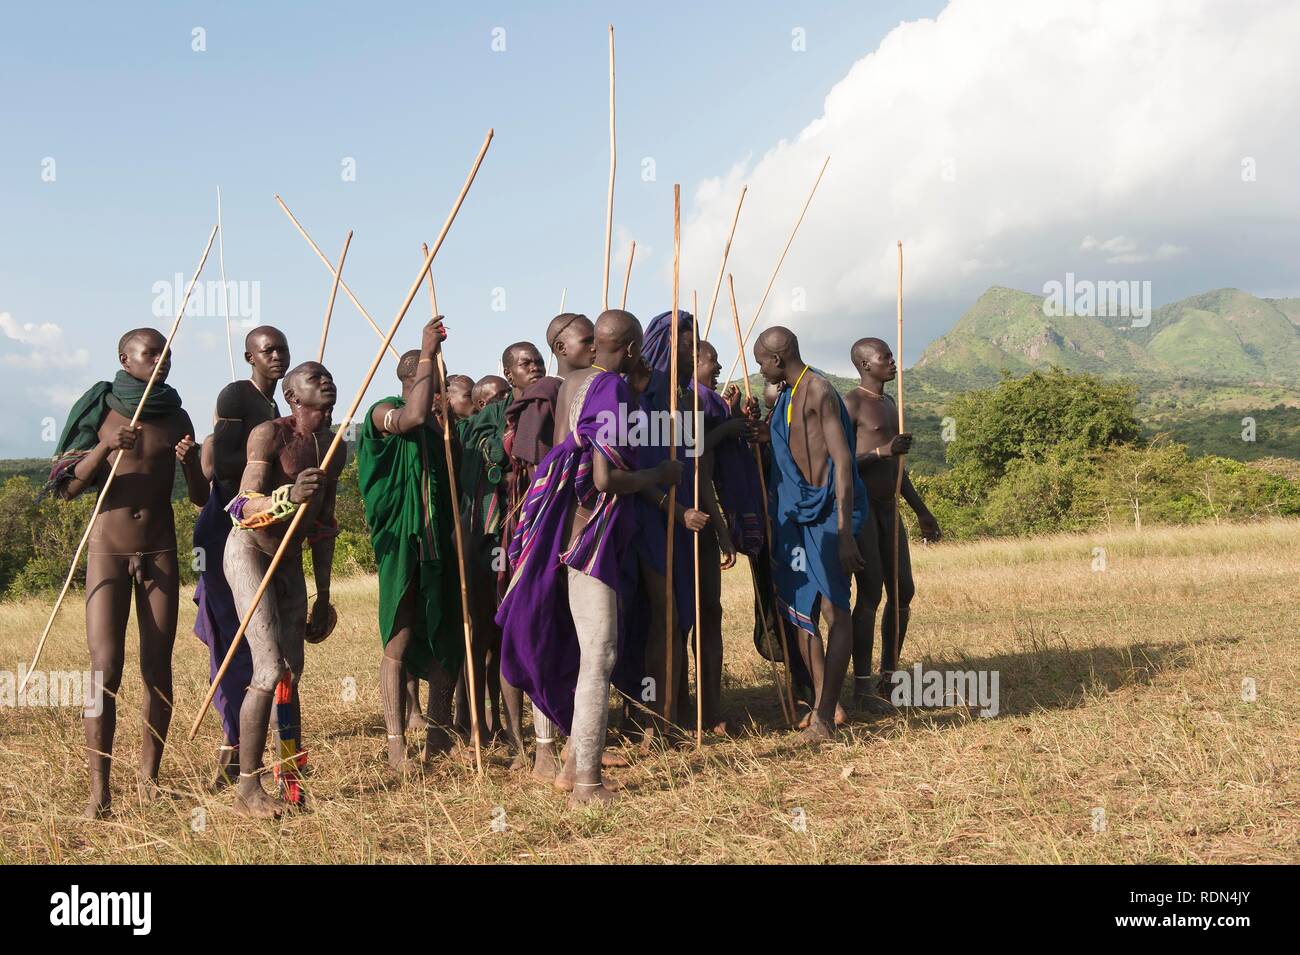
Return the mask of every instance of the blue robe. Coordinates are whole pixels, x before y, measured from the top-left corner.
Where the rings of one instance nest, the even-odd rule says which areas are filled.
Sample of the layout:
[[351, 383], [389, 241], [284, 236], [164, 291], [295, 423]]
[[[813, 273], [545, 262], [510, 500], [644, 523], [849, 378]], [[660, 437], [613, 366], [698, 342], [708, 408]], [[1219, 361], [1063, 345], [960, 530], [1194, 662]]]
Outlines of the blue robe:
[[[838, 530], [834, 459], [829, 460], [825, 485], [813, 486], [803, 478], [790, 447], [790, 426], [786, 419], [794, 388], [782, 390], [771, 419], [771, 466], [768, 481], [769, 505], [773, 526], [772, 572], [782, 612], [791, 623], [808, 633], [817, 634], [816, 619], [820, 598], [824, 596], [840, 609], [850, 610], [850, 579], [841, 567], [838, 550]], [[865, 519], [868, 495], [857, 468], [853, 467], [853, 531], [855, 538]], [[851, 459], [856, 460], [856, 433], [841, 397], [835, 396]]]

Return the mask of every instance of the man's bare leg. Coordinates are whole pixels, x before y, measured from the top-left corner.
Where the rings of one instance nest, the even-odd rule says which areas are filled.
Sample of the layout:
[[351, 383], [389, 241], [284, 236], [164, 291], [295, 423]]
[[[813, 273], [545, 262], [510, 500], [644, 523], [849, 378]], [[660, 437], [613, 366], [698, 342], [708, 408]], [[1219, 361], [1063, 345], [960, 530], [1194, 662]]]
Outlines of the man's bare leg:
[[404, 683], [405, 697], [404, 706], [406, 731], [410, 732], [426, 728], [427, 724], [421, 711], [419, 692], [419, 677], [404, 669]]
[[701, 625], [700, 646], [702, 659], [695, 661], [700, 670], [702, 693], [702, 715], [705, 728], [714, 734], [726, 734], [727, 726], [722, 710], [723, 643], [722, 634], [721, 582], [722, 578], [720, 551], [714, 534], [707, 532], [700, 536]]
[[116, 703], [124, 666], [125, 631], [129, 619], [133, 580], [126, 572], [127, 558], [90, 553], [87, 560], [86, 627], [91, 670], [103, 674], [102, 709], [99, 716], [84, 718], [90, 786], [89, 800], [83, 814], [83, 818], [101, 818], [111, 811], [110, 777], [116, 722]]
[[[678, 732], [671, 726], [682, 704], [680, 692], [674, 692], [673, 713], [666, 712], [667, 692], [670, 678], [667, 672], [667, 650], [664, 639], [667, 614], [672, 614], [674, 636], [680, 632], [673, 600], [667, 592], [666, 578], [642, 561], [641, 569], [650, 604], [650, 620], [646, 648], [646, 674], [653, 679], [655, 697], [649, 704], [657, 716], [647, 719], [645, 748], [653, 734], [666, 741], [670, 734]], [[680, 687], [685, 665], [683, 646], [674, 646], [672, 679], [675, 687]]]
[[172, 655], [175, 640], [179, 595], [179, 577], [176, 552], [169, 552], [132, 559], [142, 561], [143, 583], [137, 582], [135, 588], [137, 619], [140, 635], [140, 667], [144, 684], [143, 727], [138, 783], [138, 792], [143, 801], [152, 801], [158, 797], [158, 775], [173, 708]]
[[380, 669], [380, 690], [387, 736], [387, 750], [390, 769], [398, 773], [409, 767], [406, 752], [406, 732], [408, 725], [408, 716], [405, 711], [406, 692], [403, 660], [411, 644], [415, 602], [415, 587], [408, 586], [397, 607], [394, 619], [394, 632], [384, 646]]
[[801, 741], [818, 742], [832, 738], [835, 726], [842, 722], [843, 710], [839, 703], [839, 698], [847, 672], [852, 651], [853, 635], [851, 613], [846, 609], [837, 608], [824, 598], [821, 602], [822, 613], [827, 623], [827, 637], [825, 653], [821, 652], [821, 641], [813, 636], [808, 642], [816, 647], [811, 655], [816, 659], [816, 670], [809, 661], [817, 692], [815, 708], [808, 726], [800, 735]]
[[614, 790], [605, 784], [601, 769], [608, 715], [609, 682], [616, 659], [617, 645], [618, 598], [616, 592], [600, 581], [570, 568], [568, 574], [571, 610], [580, 647], [580, 664], [574, 703], [574, 717], [569, 749], [573, 767], [573, 788], [569, 797], [570, 805], [576, 806], [595, 801], [607, 803], [614, 798]]
[[866, 517], [858, 537], [859, 550], [865, 562], [863, 571], [855, 575], [856, 597], [852, 612], [853, 636], [854, 709], [870, 715], [889, 715], [898, 712], [887, 699], [887, 688], [880, 686], [873, 672], [873, 653], [876, 616], [887, 582], [892, 590], [892, 575], [887, 576], [886, 570], [892, 563], [892, 554], [886, 555], [886, 548], [892, 548], [892, 540], [883, 540], [875, 506], [869, 504]]
[[[511, 686], [505, 678], [500, 676], [501, 697], [505, 713], [504, 725], [513, 755], [511, 769], [522, 770], [529, 768], [526, 747], [523, 739], [522, 726], [523, 694], [521, 690]], [[499, 675], [499, 664], [497, 670]]]
[[240, 715], [240, 776], [235, 788], [235, 810], [241, 814], [257, 818], [277, 818], [283, 813], [285, 803], [266, 792], [262, 786], [262, 755], [266, 746], [274, 697], [274, 691], [258, 689], [250, 686], [246, 692]]

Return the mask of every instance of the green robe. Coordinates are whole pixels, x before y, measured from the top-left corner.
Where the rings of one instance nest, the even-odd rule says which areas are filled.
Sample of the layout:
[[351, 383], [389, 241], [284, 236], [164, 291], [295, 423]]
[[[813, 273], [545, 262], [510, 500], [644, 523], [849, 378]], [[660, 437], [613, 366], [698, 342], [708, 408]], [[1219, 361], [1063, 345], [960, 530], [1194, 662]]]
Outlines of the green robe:
[[[423, 675], [435, 659], [449, 675], [457, 673], [464, 658], [463, 627], [453, 535], [455, 526], [447, 517], [452, 514], [441, 434], [428, 424], [407, 435], [386, 435], [373, 425], [373, 404], [364, 417], [357, 450], [359, 484], [379, 574], [379, 621], [381, 640], [385, 646], [394, 634], [397, 607], [413, 579], [419, 579], [413, 639], [403, 661], [408, 671]], [[390, 403], [400, 408], [406, 403], [399, 397], [389, 397], [375, 404]]]

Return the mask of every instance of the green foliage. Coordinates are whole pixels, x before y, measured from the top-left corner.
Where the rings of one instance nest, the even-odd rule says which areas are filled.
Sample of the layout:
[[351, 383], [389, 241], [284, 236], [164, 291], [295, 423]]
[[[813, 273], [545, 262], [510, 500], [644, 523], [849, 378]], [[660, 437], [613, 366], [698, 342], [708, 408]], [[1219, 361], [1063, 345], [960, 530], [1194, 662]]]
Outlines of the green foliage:
[[1054, 367], [1046, 372], [1033, 372], [1019, 379], [1005, 378], [996, 387], [968, 392], [951, 401], [949, 412], [956, 422], [956, 436], [946, 449], [948, 463], [973, 469], [973, 475], [987, 487], [1000, 479], [1014, 460], [1040, 462], [1067, 454], [1077, 455], [1136, 439], [1142, 430], [1133, 413], [1137, 389], [1127, 383], [1108, 383], [1088, 374], [1076, 374]]

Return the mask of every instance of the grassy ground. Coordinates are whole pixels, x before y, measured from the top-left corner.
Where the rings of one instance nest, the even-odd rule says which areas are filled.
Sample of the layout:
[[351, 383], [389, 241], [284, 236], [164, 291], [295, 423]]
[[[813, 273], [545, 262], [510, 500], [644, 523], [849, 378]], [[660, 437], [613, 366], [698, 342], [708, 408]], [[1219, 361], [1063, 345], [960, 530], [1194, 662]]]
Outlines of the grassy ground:
[[[304, 691], [307, 738], [313, 754], [312, 811], [272, 825], [234, 816], [229, 795], [204, 794], [219, 731], [211, 714], [193, 745], [183, 737], [206, 685], [206, 652], [189, 632], [193, 609], [186, 599], [175, 657], [177, 713], [163, 769], [171, 799], [140, 806], [130, 782], [138, 750], [140, 689], [131, 646], [122, 693], [113, 819], [93, 824], [76, 820], [86, 794], [78, 711], [67, 708], [0, 708], [0, 862], [868, 862], [1297, 862], [1300, 822], [1300, 523], [1148, 530], [1140, 535], [1059, 537], [917, 549], [918, 596], [905, 662], [1000, 672], [1001, 713], [988, 720], [959, 709], [913, 710], [897, 720], [856, 724], [817, 753], [798, 749], [782, 729], [774, 692], [750, 642], [749, 576], [743, 567], [726, 575], [727, 699], [740, 736], [707, 742], [703, 750], [655, 755], [614, 773], [628, 792], [612, 809], [569, 811], [561, 795], [509, 772], [498, 753], [484, 780], [450, 760], [424, 779], [398, 787], [384, 783], [384, 732], [378, 695], [374, 580], [360, 577], [337, 586], [341, 623], [329, 642], [309, 649]], [[0, 665], [14, 669], [31, 651], [50, 602], [0, 604]], [[74, 598], [51, 636], [46, 669], [84, 667], [83, 621]], [[1105, 548], [1106, 570], [1095, 571], [1094, 547]], [[1254, 679], [1257, 698], [1242, 700], [1245, 678]]]

